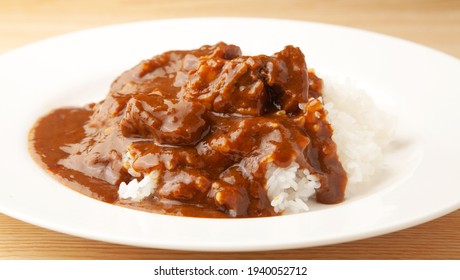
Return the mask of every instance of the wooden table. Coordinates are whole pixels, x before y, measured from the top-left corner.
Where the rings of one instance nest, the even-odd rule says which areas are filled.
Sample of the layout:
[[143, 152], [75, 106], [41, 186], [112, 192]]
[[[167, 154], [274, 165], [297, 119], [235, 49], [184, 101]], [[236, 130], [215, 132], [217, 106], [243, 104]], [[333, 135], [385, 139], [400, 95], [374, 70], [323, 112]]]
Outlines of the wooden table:
[[[285, 18], [332, 23], [365, 29], [403, 38], [423, 44], [460, 58], [460, 1], [412, 0], [376, 1], [357, 0], [343, 1], [316, 1], [264, 0], [259, 1], [239, 0], [224, 1], [216, 0], [178, 0], [96, 1], [92, 0], [72, 1], [35, 1], [1, 0], [0, 5], [0, 54], [33, 41], [68, 32], [103, 25], [141, 20], [180, 17], [215, 16], [240, 16]], [[116, 245], [74, 237], [33, 226], [0, 214], [0, 259], [241, 259], [460, 259], [460, 210], [436, 220], [405, 230], [382, 236], [359, 241], [324, 247], [280, 251], [245, 253], [211, 253], [189, 252], [149, 249]]]

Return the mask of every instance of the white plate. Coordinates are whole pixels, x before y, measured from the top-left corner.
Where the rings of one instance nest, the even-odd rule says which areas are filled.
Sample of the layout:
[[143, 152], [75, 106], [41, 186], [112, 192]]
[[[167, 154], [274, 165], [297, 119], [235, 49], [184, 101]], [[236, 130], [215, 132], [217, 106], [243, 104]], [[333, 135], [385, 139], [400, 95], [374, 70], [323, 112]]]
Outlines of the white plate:
[[[243, 251], [296, 248], [337, 243], [374, 236], [409, 227], [439, 217], [460, 207], [459, 137], [460, 105], [459, 60], [422, 46], [386, 36], [339, 26], [284, 20], [231, 18], [197, 18], [154, 21], [111, 26], [74, 33], [39, 42], [7, 53], [0, 57], [0, 80], [2, 99], [0, 114], [1, 141], [4, 158], [0, 164], [3, 181], [0, 187], [0, 212], [33, 224], [73, 235], [116, 243], [159, 248], [208, 251]], [[246, 54], [272, 54], [288, 43], [301, 47], [307, 58], [307, 63], [319, 72], [335, 77], [350, 77], [366, 90], [386, 110], [390, 111], [401, 121], [396, 142], [387, 153], [387, 168], [379, 173], [372, 182], [358, 192], [351, 194], [343, 204], [330, 206], [316, 206], [308, 213], [278, 217], [251, 219], [211, 219], [164, 216], [112, 206], [84, 196], [59, 184], [46, 174], [30, 159], [27, 149], [27, 133], [36, 119], [53, 108], [68, 105], [80, 105], [102, 99], [116, 76], [141, 60], [171, 49], [187, 49], [215, 43], [220, 40], [240, 45]]]

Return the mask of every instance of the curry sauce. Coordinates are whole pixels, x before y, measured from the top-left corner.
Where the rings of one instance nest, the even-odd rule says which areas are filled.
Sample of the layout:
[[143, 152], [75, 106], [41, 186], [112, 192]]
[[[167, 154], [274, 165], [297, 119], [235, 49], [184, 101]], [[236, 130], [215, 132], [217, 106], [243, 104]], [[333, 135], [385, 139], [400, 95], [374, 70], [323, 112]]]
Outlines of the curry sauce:
[[[257, 217], [278, 215], [271, 205], [265, 188], [267, 168], [272, 164], [282, 169], [295, 162], [319, 178], [321, 185], [316, 191], [316, 200], [321, 203], [333, 204], [343, 201], [347, 177], [336, 153], [336, 146], [331, 138], [333, 131], [327, 120], [322, 101], [322, 81], [312, 71], [308, 71], [304, 56], [298, 47], [288, 46], [271, 56], [243, 56], [239, 47], [222, 43], [187, 51], [169, 51], [142, 62], [122, 74], [112, 83], [109, 94], [100, 102], [80, 108], [61, 108], [51, 112], [37, 121], [29, 136], [30, 151], [36, 161], [62, 183], [86, 195], [102, 201], [148, 211], [177, 215], [208, 217]], [[119, 198], [119, 185], [154, 173], [158, 175], [155, 190], [151, 195], [139, 201]]]

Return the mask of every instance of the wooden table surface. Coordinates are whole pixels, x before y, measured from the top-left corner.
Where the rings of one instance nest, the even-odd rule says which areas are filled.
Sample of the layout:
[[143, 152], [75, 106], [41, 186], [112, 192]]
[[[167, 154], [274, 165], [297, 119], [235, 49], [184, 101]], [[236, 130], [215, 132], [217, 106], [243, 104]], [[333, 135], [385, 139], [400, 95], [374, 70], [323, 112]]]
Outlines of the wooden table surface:
[[[62, 1], [48, 0], [36, 1], [0, 0], [0, 54], [7, 51], [31, 42], [56, 35], [87, 28], [117, 23], [164, 18], [208, 16], [237, 16], [299, 19], [343, 25], [374, 31], [406, 39], [434, 48], [460, 58], [460, 1], [412, 0], [373, 1], [361, 0], [306, 1], [274, 0], [264, 0], [260, 1], [240, 0], [223, 1], [215, 0], [176, 0], [96, 1], [92, 0], [74, 1]], [[0, 259], [265, 259], [460, 259], [460, 210], [436, 220], [405, 230], [369, 239], [341, 244], [321, 247], [291, 250], [264, 252], [236, 253], [209, 253], [174, 251], [140, 248], [111, 244], [74, 237], [44, 229], [22, 222], [0, 214]]]

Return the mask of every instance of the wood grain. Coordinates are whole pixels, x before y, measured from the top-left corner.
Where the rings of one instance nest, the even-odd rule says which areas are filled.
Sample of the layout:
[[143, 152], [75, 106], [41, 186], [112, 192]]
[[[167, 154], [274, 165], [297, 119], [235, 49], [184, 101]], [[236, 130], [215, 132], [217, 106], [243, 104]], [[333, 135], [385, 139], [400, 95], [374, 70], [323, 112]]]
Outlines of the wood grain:
[[64, 33], [102, 25], [152, 19], [182, 17], [217, 16], [238, 16], [286, 18], [322, 22], [350, 26], [396, 36], [430, 46], [460, 58], [460, 2], [453, 0], [391, 0], [387, 1], [349, 0], [312, 1], [296, 0], [255, 0], [251, 1], [241, 0], [138, 0], [128, 1], [124, 0], [102, 1], [85, 0], [77, 1], [68, 1], [44, 0], [40, 1], [26, 0], [1, 0], [0, 5], [0, 52], [26, 44], [47, 37]]
[[[410, 0], [372, 1], [360, 0], [307, 1], [295, 0], [259, 0], [255, 1], [239, 0], [224, 1], [216, 0], [170, 0], [96, 1], [92, 0], [70, 1], [43, 0], [39, 1], [25, 0], [21, 1], [4, 0], [0, 2], [0, 53], [48, 37], [82, 29], [117, 23], [165, 18], [209, 16], [239, 16], [285, 18], [331, 23], [364, 29], [407, 39], [439, 50], [460, 58], [460, 1]], [[0, 214], [0, 259], [460, 259], [460, 210], [438, 219], [412, 228], [386, 235], [353, 242], [328, 246], [293, 250], [241, 253], [204, 253], [149, 249], [111, 244], [74, 237], [33, 226]]]
[[225, 259], [460, 259], [460, 210], [441, 218], [412, 228], [381, 236], [353, 242], [320, 247], [290, 250], [240, 253], [208, 253], [165, 250], [141, 248], [106, 243], [74, 237], [44, 229], [12, 219], [0, 214], [0, 259], [214, 259], [218, 260]]

